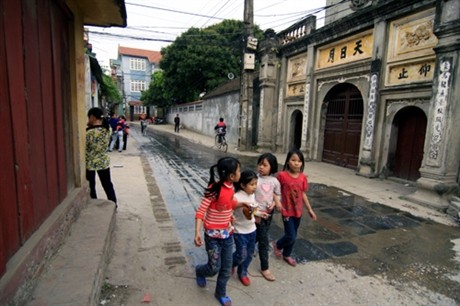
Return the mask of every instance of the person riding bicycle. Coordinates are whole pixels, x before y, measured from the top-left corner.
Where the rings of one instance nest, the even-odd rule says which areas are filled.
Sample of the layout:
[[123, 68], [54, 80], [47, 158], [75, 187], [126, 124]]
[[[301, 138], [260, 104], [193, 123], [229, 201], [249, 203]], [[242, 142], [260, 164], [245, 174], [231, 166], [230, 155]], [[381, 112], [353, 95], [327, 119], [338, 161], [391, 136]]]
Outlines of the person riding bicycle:
[[222, 118], [219, 118], [219, 121], [214, 128], [215, 131], [218, 136], [219, 136], [218, 141], [220, 143], [222, 143], [222, 139], [226, 134], [226, 125], [224, 122], [224, 118], [220, 117]]

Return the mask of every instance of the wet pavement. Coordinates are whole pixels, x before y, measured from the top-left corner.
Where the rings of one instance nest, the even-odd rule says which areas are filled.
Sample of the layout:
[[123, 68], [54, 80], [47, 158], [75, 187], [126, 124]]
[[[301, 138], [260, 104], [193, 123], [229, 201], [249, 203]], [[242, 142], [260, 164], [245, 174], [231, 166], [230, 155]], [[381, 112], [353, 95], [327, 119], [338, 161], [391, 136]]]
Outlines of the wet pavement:
[[[318, 216], [318, 222], [312, 222], [305, 213], [300, 227], [293, 255], [299, 262], [318, 261], [329, 261], [353, 269], [357, 275], [367, 275], [384, 274], [390, 279], [407, 284], [413, 282], [460, 302], [459, 263], [453, 250], [452, 240], [460, 238], [460, 232], [458, 228], [442, 225], [378, 203], [372, 203], [360, 197], [334, 187], [315, 183], [312, 177], [308, 194], [311, 204]], [[147, 136], [139, 139], [139, 143], [149, 162], [171, 217], [175, 224], [190, 266], [201, 263], [206, 256], [203, 248], [196, 248], [193, 243], [194, 227], [194, 215], [209, 177], [209, 169], [219, 158], [230, 154], [196, 144], [173, 134], [149, 130]], [[283, 233], [282, 222], [279, 214], [275, 214], [270, 231], [271, 239], [279, 238]], [[240, 161], [243, 168], [256, 168], [256, 157], [236, 156]]]

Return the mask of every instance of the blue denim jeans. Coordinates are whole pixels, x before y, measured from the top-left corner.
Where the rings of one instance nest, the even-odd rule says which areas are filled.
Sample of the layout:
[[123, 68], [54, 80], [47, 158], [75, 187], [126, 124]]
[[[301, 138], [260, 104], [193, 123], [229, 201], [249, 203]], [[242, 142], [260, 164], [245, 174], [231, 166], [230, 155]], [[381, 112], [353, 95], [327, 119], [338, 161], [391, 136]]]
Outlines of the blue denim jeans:
[[301, 218], [291, 217], [287, 218], [283, 217], [284, 232], [284, 236], [277, 241], [276, 244], [278, 249], [282, 249], [282, 253], [284, 257], [289, 257], [291, 255], [296, 238], [298, 229], [300, 222]]
[[112, 151], [115, 145], [117, 140], [118, 140], [118, 151], [122, 151], [123, 145], [123, 132], [121, 131], [113, 133], [112, 132], [110, 145], [109, 147], [109, 151]]
[[246, 234], [234, 234], [234, 239], [236, 250], [233, 254], [233, 267], [238, 267], [237, 272], [239, 277], [247, 276], [247, 272], [253, 256], [255, 248], [256, 236], [256, 231]]
[[232, 264], [233, 241], [233, 237], [231, 236], [225, 239], [212, 238], [204, 234], [205, 238], [205, 243], [208, 260], [207, 264], [196, 266], [196, 277], [212, 277], [218, 273], [215, 294], [216, 297], [226, 297], [226, 286], [230, 276]]

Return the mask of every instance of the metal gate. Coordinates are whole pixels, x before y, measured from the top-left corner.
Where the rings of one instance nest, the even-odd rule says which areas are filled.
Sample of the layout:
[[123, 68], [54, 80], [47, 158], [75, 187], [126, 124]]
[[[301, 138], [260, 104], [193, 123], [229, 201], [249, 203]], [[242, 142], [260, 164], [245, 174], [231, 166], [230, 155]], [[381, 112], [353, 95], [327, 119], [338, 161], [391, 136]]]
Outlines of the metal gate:
[[362, 97], [359, 91], [355, 86], [348, 84], [343, 84], [335, 87], [331, 93], [329, 98], [325, 98], [328, 102], [324, 135], [323, 160], [325, 162], [330, 163], [349, 168], [356, 169], [358, 164], [362, 122], [363, 114], [363, 102]]

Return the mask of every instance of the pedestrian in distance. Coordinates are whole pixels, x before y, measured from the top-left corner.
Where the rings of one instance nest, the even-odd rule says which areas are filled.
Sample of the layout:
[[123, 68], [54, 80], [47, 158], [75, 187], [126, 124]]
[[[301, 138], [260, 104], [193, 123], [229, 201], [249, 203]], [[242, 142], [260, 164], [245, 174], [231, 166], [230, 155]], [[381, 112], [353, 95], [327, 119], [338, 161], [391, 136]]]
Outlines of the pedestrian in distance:
[[[230, 277], [233, 258], [233, 229], [231, 223], [233, 212], [235, 209], [244, 205], [249, 206], [247, 203], [237, 202], [234, 196], [234, 183], [238, 182], [240, 178], [240, 162], [236, 159], [232, 157], [225, 157], [218, 160], [217, 164], [213, 165], [210, 169], [210, 177], [208, 186], [205, 190], [204, 195], [195, 217], [195, 232], [194, 243], [198, 247], [205, 243], [208, 260], [206, 264], [196, 266], [196, 282], [199, 287], [206, 287], [206, 277], [211, 277], [218, 274], [217, 278], [216, 287], [214, 295], [221, 305], [230, 306], [231, 300], [226, 293], [227, 283]], [[202, 225], [204, 228], [204, 241], [201, 232]], [[218, 180], [214, 179], [216, 170], [218, 175]]]
[[[124, 137], [126, 125], [124, 116], [119, 116], [116, 128], [117, 141], [116, 139], [115, 146], [119, 147], [118, 148], [118, 152], [122, 152], [122, 151], [124, 144]], [[113, 149], [113, 141], [109, 149], [109, 151], [112, 151]]]
[[141, 132], [143, 136], [146, 136], [147, 127], [149, 123], [149, 121], [145, 113], [141, 114], [140, 116]]
[[117, 200], [114, 188], [111, 180], [110, 169], [110, 160], [107, 152], [107, 148], [111, 134], [108, 121], [104, 118], [102, 109], [98, 108], [93, 108], [88, 111], [88, 120], [86, 134], [85, 158], [86, 162], [86, 179], [88, 180], [90, 189], [90, 198], [97, 199], [95, 178], [97, 173], [103, 188], [106, 194], [108, 199], [112, 201], [117, 205]]
[[180, 119], [179, 114], [176, 114], [176, 117], [174, 119], [175, 128], [175, 132], [179, 133], [180, 129]]
[[114, 113], [112, 113], [109, 122], [110, 127], [111, 131], [111, 136], [109, 146], [109, 151], [112, 151], [118, 139], [117, 127], [119, 119], [119, 117]]
[[239, 279], [244, 286], [250, 286], [250, 280], [248, 276], [248, 268], [252, 260], [255, 248], [256, 240], [256, 230], [255, 219], [253, 211], [257, 206], [255, 199], [255, 191], [257, 187], [257, 174], [251, 170], [245, 170], [241, 172], [240, 178], [236, 186], [236, 190], [235, 197], [238, 202], [242, 202], [249, 203], [253, 209], [251, 210], [244, 206], [235, 210], [233, 224], [235, 231], [234, 235], [235, 251], [233, 257], [232, 276], [236, 268]]
[[258, 180], [255, 195], [257, 205], [256, 222], [257, 231], [256, 240], [258, 244], [258, 250], [262, 276], [269, 281], [275, 281], [275, 277], [269, 269], [269, 238], [268, 233], [272, 220], [275, 206], [278, 211], [281, 211], [281, 204], [280, 200], [281, 188], [278, 179], [274, 176], [278, 170], [278, 162], [276, 156], [270, 153], [265, 153], [260, 155], [257, 162]]
[[296, 266], [297, 262], [291, 255], [295, 242], [302, 215], [302, 204], [305, 204], [308, 213], [312, 220], [316, 220], [317, 217], [311, 206], [306, 193], [308, 189], [308, 182], [307, 178], [303, 172], [305, 164], [304, 156], [299, 149], [295, 148], [288, 152], [284, 166], [282, 171], [276, 174], [281, 186], [281, 201], [282, 207], [281, 211], [284, 228], [284, 236], [278, 240], [273, 242], [273, 246], [274, 252], [277, 257], [282, 257], [289, 265]]
[[120, 116], [121, 120], [123, 120], [124, 126], [124, 128], [122, 125], [123, 135], [123, 150], [126, 150], [127, 148], [127, 142], [130, 130], [130, 127], [126, 120], [126, 117], [124, 116]]

